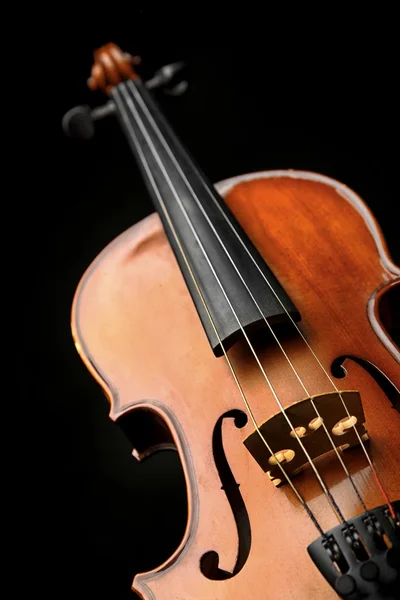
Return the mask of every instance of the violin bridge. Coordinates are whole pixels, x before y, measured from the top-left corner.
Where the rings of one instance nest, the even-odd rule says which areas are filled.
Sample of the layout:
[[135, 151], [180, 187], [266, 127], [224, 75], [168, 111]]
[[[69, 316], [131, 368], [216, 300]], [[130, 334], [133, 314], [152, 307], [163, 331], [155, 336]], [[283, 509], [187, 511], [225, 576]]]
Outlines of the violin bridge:
[[[344, 450], [359, 445], [359, 441], [356, 430], [363, 441], [369, 440], [365, 425], [365, 418], [359, 391], [348, 391], [334, 392], [311, 396], [320, 416], [318, 416], [309, 398], [289, 405], [285, 411], [292, 425], [310, 457], [314, 459], [327, 453], [333, 451], [332, 444], [322, 424], [326, 427], [335, 446], [340, 450]], [[294, 433], [282, 412], [277, 412], [259, 427], [261, 433], [275, 455], [271, 456], [257, 430], [253, 431], [243, 442], [254, 458], [276, 487], [286, 482], [281, 470], [278, 465], [278, 460], [287, 474], [291, 478], [298, 474], [308, 464], [308, 460]], [[346, 405], [350, 418], [347, 413], [344, 404]]]

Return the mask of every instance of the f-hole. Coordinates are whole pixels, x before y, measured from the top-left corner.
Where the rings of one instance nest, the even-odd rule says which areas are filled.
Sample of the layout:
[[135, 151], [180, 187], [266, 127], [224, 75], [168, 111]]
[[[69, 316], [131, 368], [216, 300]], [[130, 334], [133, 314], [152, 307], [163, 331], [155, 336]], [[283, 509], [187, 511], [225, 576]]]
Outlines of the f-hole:
[[377, 367], [372, 363], [359, 357], [351, 355], [342, 355], [335, 359], [332, 364], [331, 369], [332, 374], [337, 378], [343, 378], [347, 375], [347, 371], [343, 365], [344, 361], [348, 359], [353, 361], [365, 369], [373, 378], [380, 387], [392, 404], [392, 407], [400, 413], [400, 392], [388, 377]]
[[240, 484], [237, 483], [231, 470], [223, 448], [222, 433], [222, 427], [224, 419], [228, 418], [232, 418], [236, 427], [240, 429], [246, 425], [248, 419], [245, 413], [240, 410], [234, 409], [223, 414], [218, 420], [214, 428], [212, 441], [214, 460], [222, 484], [221, 488], [225, 493], [232, 510], [237, 528], [238, 538], [238, 547], [237, 560], [232, 573], [219, 568], [219, 557], [218, 553], [214, 551], [210, 551], [204, 554], [200, 560], [200, 569], [204, 576], [212, 580], [224, 580], [232, 578], [239, 573], [245, 564], [249, 555], [251, 544], [251, 528], [248, 513], [239, 489]]

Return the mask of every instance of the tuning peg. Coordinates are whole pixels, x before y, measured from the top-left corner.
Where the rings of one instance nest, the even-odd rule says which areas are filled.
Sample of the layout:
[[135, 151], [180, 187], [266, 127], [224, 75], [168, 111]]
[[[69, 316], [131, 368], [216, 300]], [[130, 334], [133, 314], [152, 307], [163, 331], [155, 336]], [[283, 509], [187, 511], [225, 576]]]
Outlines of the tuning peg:
[[78, 138], [82, 140], [90, 140], [94, 135], [94, 121], [95, 121], [115, 113], [115, 106], [113, 102], [109, 100], [105, 105], [92, 109], [87, 105], [76, 106], [68, 111], [64, 116], [62, 120], [62, 127], [65, 134], [69, 137]]
[[167, 94], [177, 96], [183, 94], [188, 87], [188, 81], [184, 78], [187, 74], [187, 65], [183, 62], [176, 62], [164, 66], [159, 69], [152, 78], [146, 82], [146, 86], [149, 89], [153, 89], [163, 87], [163, 91]]
[[164, 93], [168, 95], [175, 96], [179, 96], [185, 93], [187, 89], [189, 84], [186, 80], [179, 82], [178, 84], [171, 88], [170, 87], [166, 88], [165, 87]]
[[[95, 134], [94, 121], [98, 120], [115, 113], [117, 109], [111, 99], [105, 105], [92, 109], [87, 105], [76, 106], [68, 111], [64, 116], [62, 120], [62, 127], [65, 134], [69, 137], [78, 138], [82, 140], [90, 140]], [[189, 84], [187, 80], [183, 78], [186, 74], [187, 70], [187, 65], [183, 62], [176, 62], [161, 67], [145, 84], [148, 89], [154, 89], [162, 87], [165, 94], [173, 96], [178, 96], [183, 94], [187, 89]]]

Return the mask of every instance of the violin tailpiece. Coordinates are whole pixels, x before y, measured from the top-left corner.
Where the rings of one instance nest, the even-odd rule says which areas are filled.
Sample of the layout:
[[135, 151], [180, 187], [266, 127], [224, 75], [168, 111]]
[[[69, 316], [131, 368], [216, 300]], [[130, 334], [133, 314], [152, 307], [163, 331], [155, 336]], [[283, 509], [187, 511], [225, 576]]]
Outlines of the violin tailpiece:
[[307, 550], [314, 563], [321, 573], [336, 592], [340, 598], [372, 600], [394, 599], [399, 597], [398, 590], [398, 585], [400, 574], [400, 531], [399, 527], [400, 513], [400, 501], [392, 502], [393, 518], [387, 504], [377, 507], [354, 517], [328, 531], [308, 546]]
[[[296, 402], [284, 409], [296, 432], [312, 460], [334, 450], [331, 442], [321, 422], [323, 422], [335, 446], [342, 451], [360, 444], [356, 431], [362, 440], [368, 441], [368, 436], [365, 426], [365, 418], [360, 395], [358, 391], [350, 390], [316, 395], [311, 397], [320, 416], [318, 416], [309, 398]], [[308, 465], [308, 460], [304, 451], [282, 412], [278, 412], [262, 424], [259, 429], [275, 456], [269, 455], [263, 442], [257, 430], [253, 431], [243, 442], [254, 458], [276, 487], [286, 482], [277, 463], [279, 461], [289, 477], [293, 477]]]

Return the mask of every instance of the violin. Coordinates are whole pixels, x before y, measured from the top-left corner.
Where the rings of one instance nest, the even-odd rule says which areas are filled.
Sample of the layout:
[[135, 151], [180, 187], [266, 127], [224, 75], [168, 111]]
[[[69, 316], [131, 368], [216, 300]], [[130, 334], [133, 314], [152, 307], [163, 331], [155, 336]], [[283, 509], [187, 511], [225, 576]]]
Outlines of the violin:
[[169, 125], [150, 90], [173, 79], [176, 67], [162, 72], [150, 83], [138, 76], [140, 60], [110, 43], [96, 50], [88, 86], [107, 95], [107, 104], [92, 113], [85, 107], [68, 114], [63, 121], [67, 133], [78, 129], [85, 138], [92, 134], [94, 119], [113, 112], [125, 135], [156, 211], [121, 234], [102, 251], [83, 274], [72, 302], [71, 332], [79, 355], [110, 401], [110, 417], [131, 440], [134, 458], [142, 461], [153, 452], [172, 447], [178, 452], [186, 481], [188, 516], [184, 537], [173, 555], [155, 570], [135, 575], [131, 588], [145, 600], [394, 599], [400, 594], [400, 351], [392, 321], [400, 290], [400, 268], [392, 262], [380, 227], [362, 199], [345, 184], [314, 172], [288, 170], [253, 172], [212, 184]]

